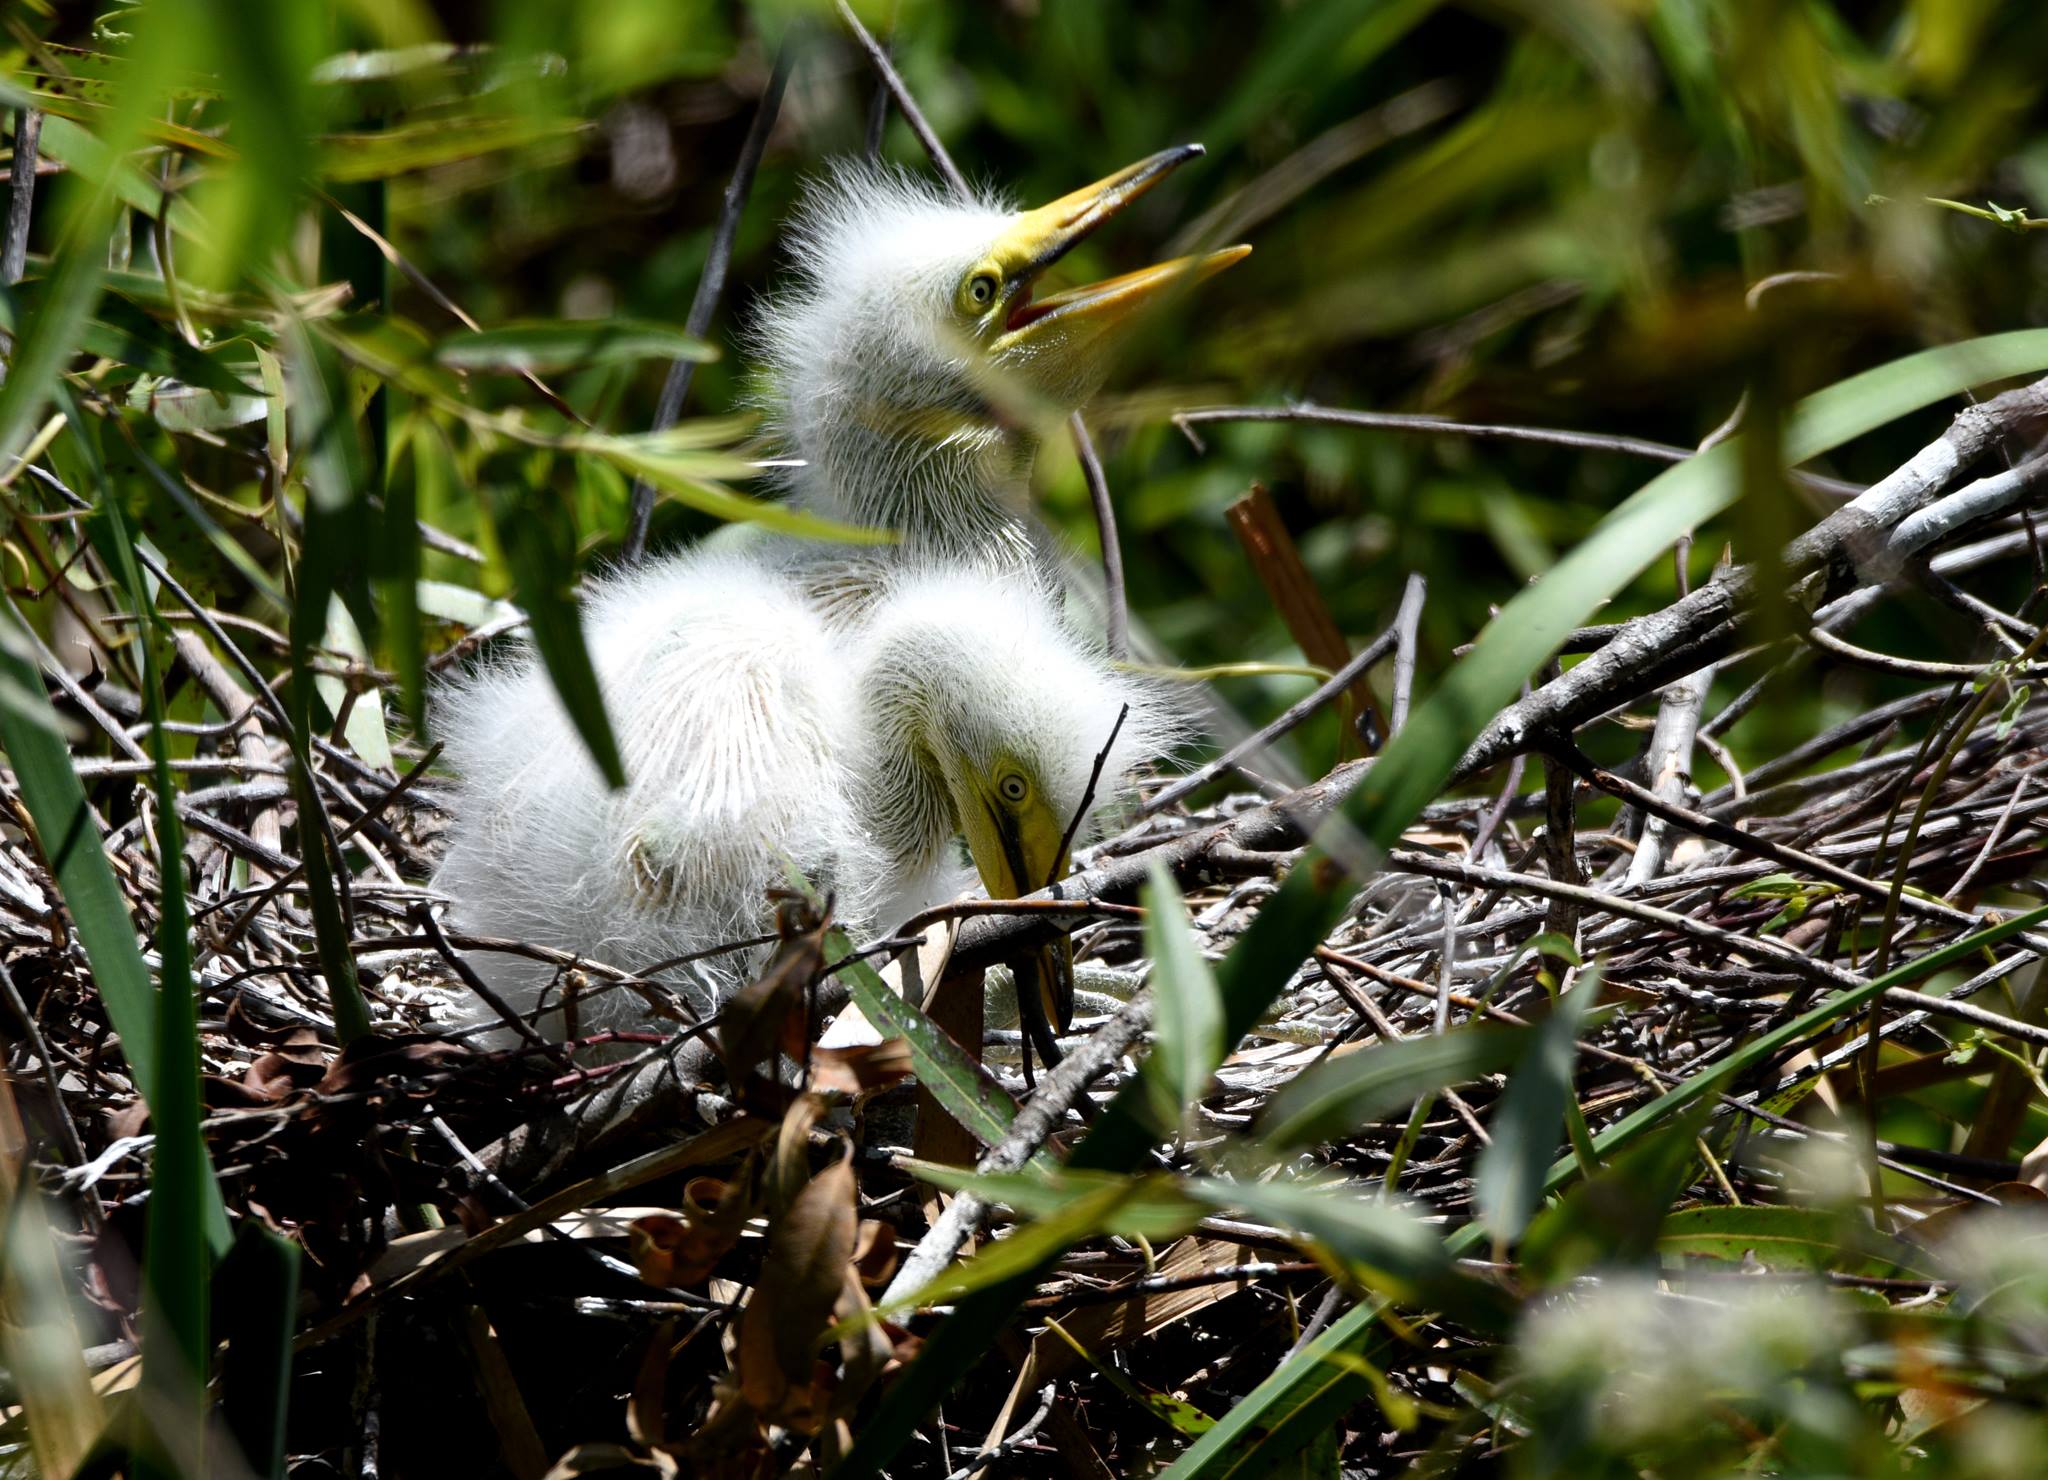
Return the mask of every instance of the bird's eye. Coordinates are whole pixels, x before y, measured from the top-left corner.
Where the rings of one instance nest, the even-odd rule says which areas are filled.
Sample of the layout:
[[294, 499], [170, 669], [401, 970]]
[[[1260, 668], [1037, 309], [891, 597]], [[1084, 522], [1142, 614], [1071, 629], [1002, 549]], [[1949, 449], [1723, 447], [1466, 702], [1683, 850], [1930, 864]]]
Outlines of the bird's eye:
[[980, 272], [975, 274], [968, 282], [966, 289], [966, 298], [971, 305], [978, 308], [986, 308], [994, 299], [1000, 286], [994, 275], [986, 272]]
[[1029, 784], [1023, 776], [1014, 772], [1004, 774], [998, 781], [998, 791], [1003, 800], [1014, 805], [1025, 801], [1029, 792]]

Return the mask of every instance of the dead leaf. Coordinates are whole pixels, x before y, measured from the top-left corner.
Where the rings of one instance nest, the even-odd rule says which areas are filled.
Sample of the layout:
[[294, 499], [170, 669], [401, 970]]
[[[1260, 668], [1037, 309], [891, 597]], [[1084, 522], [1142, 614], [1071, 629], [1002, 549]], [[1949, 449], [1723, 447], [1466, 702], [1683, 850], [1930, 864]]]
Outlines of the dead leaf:
[[808, 1041], [804, 994], [823, 966], [823, 922], [815, 928], [785, 937], [759, 979], [738, 991], [721, 1009], [718, 1044], [733, 1086], [745, 1088], [755, 1081], [761, 1068], [770, 1064], [779, 1050], [801, 1063]]
[[824, 1096], [814, 1091], [796, 1097], [784, 1115], [768, 1161], [764, 1179], [763, 1202], [771, 1217], [778, 1216], [788, 1208], [811, 1178], [810, 1151], [810, 1133], [829, 1105]]
[[846, 1282], [856, 1235], [855, 1182], [850, 1157], [843, 1157], [813, 1178], [772, 1226], [758, 1284], [740, 1319], [738, 1363], [741, 1395], [750, 1406], [782, 1424], [814, 1433], [817, 1419], [814, 1393], [818, 1338], [829, 1324]]
[[327, 1071], [326, 1051], [314, 1029], [302, 1027], [291, 1030], [281, 1045], [253, 1061], [241, 1080], [242, 1087], [261, 1100], [271, 1103], [281, 1102], [298, 1090], [319, 1083]]
[[832, 1048], [813, 1047], [810, 1054], [810, 1082], [815, 1089], [855, 1095], [886, 1089], [908, 1077], [912, 1071], [911, 1050], [907, 1039], [895, 1038], [878, 1043]]
[[546, 1473], [542, 1480], [573, 1480], [584, 1475], [619, 1469], [642, 1469], [667, 1474], [675, 1473], [673, 1462], [640, 1454], [625, 1445], [608, 1442], [580, 1444], [561, 1456]]
[[626, 1413], [627, 1430], [634, 1442], [646, 1449], [654, 1449], [666, 1441], [666, 1389], [670, 1359], [674, 1344], [675, 1322], [663, 1321], [653, 1334], [638, 1369]]
[[640, 1276], [650, 1284], [665, 1287], [690, 1287], [708, 1278], [726, 1252], [736, 1243], [752, 1208], [738, 1185], [707, 1177], [694, 1178], [685, 1188], [685, 1208], [681, 1216], [664, 1213], [647, 1214], [629, 1224], [631, 1254]]
[[896, 1230], [892, 1225], [873, 1219], [864, 1219], [858, 1225], [852, 1262], [862, 1285], [870, 1290], [884, 1287], [892, 1276], [897, 1266]]

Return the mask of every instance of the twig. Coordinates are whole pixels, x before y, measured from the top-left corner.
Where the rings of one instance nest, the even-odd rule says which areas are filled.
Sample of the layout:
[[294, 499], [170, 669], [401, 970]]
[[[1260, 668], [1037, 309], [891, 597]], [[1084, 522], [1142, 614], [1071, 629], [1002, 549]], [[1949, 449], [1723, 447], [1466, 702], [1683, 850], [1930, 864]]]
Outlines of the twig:
[[[889, 114], [890, 98], [888, 88], [878, 83], [871, 98], [865, 144], [865, 157], [872, 162], [880, 159], [885, 138]], [[892, 42], [885, 41], [881, 43], [886, 57], [892, 47]]]
[[840, 15], [866, 53], [882, 82], [935, 166], [959, 199], [971, 200], [973, 191], [930, 126], [882, 47], [868, 31], [844, 0], [835, 0]]
[[[1066, 826], [1055, 860], [1065, 860], [1069, 855], [1069, 850], [1082, 822], [1090, 813], [1103, 772], [1129, 713], [1128, 703], [1122, 705], [1106, 739], [1094, 758], [1089, 777], [1080, 800]], [[1056, 876], [1047, 880], [1045, 887], [1052, 888], [1061, 881]]]
[[1393, 648], [1397, 630], [1390, 626], [1307, 696], [1287, 708], [1273, 720], [1210, 761], [1157, 792], [1138, 808], [1138, 816], [1149, 816], [1168, 807], [1274, 743], [1339, 694], [1345, 692]]
[[1105, 596], [1106, 646], [1110, 658], [1120, 660], [1128, 655], [1128, 619], [1123, 562], [1115, 513], [1100, 460], [1081, 412], [1077, 410], [1070, 415], [1070, 430], [1091, 499], [1101, 548]]
[[19, 282], [25, 271], [27, 247], [32, 218], [35, 181], [43, 114], [37, 109], [22, 108], [15, 111], [12, 161], [10, 168], [10, 193], [4, 239], [0, 241], [0, 283], [10, 287]]
[[[778, 50], [770, 76], [723, 197], [721, 210], [685, 323], [685, 333], [700, 340], [707, 332], [722, 297], [739, 224], [770, 134], [778, 117], [793, 60], [792, 50], [786, 43]], [[629, 567], [643, 558], [656, 495], [655, 485], [642, 477], [632, 487], [627, 531], [620, 556]], [[683, 357], [671, 363], [657, 406], [652, 430], [665, 431], [678, 421], [692, 384], [696, 361]]]
[[[1629, 436], [1549, 428], [1461, 422], [1453, 419], [1416, 414], [1360, 411], [1300, 403], [1281, 407], [1237, 406], [1205, 406], [1171, 412], [1169, 420], [1200, 447], [1190, 427], [1205, 423], [1257, 421], [1302, 421], [1353, 426], [1367, 429], [1462, 436], [1482, 440], [1509, 440], [1628, 455], [1671, 464], [1694, 457], [1697, 450]], [[1795, 473], [1791, 476], [1809, 487], [1839, 495], [1854, 495], [1861, 487], [1819, 475]]]
[[[1599, 651], [1495, 717], [1468, 748], [1455, 773], [1462, 778], [1497, 765], [1545, 731], [1564, 732], [1626, 700], [1731, 652], [1742, 613], [1759, 597], [1754, 569], [1738, 567], [1662, 610], [1629, 622]], [[2048, 378], [1963, 410], [1945, 433], [1894, 472], [1790, 543], [1784, 552], [1783, 570], [1793, 580], [1822, 570], [1853, 574], [1856, 561], [1884, 548], [1892, 528], [1935, 500], [1952, 477], [1992, 448], [2005, 432], [2048, 411]]]
[[[1348, 644], [1265, 486], [1254, 481], [1245, 495], [1227, 508], [1226, 516], [1260, 582], [1294, 642], [1310, 662], [1331, 672], [1347, 667], [1351, 656]], [[1340, 706], [1346, 740], [1350, 740], [1352, 723], [1369, 724], [1374, 732], [1385, 735], [1371, 687], [1360, 676], [1348, 689], [1349, 706]], [[1340, 748], [1340, 755], [1357, 753], [1348, 743]]]
[[[1657, 799], [1675, 804], [1684, 797], [1691, 777], [1695, 733], [1716, 669], [1712, 662], [1672, 683], [1664, 690], [1648, 749], [1645, 770]], [[1646, 883], [1661, 874], [1670, 842], [1668, 818], [1654, 812], [1644, 818], [1638, 848], [1630, 860], [1624, 881], [1632, 886]]]
[[1055, 1395], [1055, 1385], [1047, 1382], [1041, 1390], [1039, 1407], [1035, 1414], [1004, 1439], [979, 1451], [969, 1463], [951, 1472], [945, 1480], [968, 1480], [998, 1459], [1016, 1450], [1032, 1437], [1052, 1413]]
[[1426, 579], [1419, 572], [1409, 574], [1394, 626], [1396, 637], [1395, 660], [1389, 722], [1391, 735], [1398, 735], [1406, 723], [1411, 706], [1416, 672], [1420, 617], [1426, 594]]
[[[1864, 898], [1882, 901], [1892, 892], [1886, 884], [1841, 867], [1821, 857], [1736, 828], [1707, 815], [1677, 804], [1597, 765], [1574, 745], [1561, 741], [1549, 749], [1561, 762], [1595, 786], [1667, 823], [1737, 851], [1804, 872]], [[1915, 893], [1902, 895], [1901, 908], [1965, 930], [1981, 927], [1985, 922], [1971, 913]], [[2048, 953], [2048, 938], [2033, 936], [2029, 943]]]
[[[984, 1175], [1018, 1171], [1032, 1158], [1094, 1081], [1114, 1066], [1145, 1037], [1153, 1011], [1148, 991], [1135, 996], [1118, 1013], [1041, 1077], [1036, 1093], [1022, 1105], [1004, 1138], [977, 1161], [975, 1171]], [[906, 1297], [928, 1285], [951, 1261], [979, 1227], [988, 1206], [971, 1191], [957, 1192], [944, 1212], [905, 1259], [882, 1298], [883, 1306]]]
[[[346, 842], [409, 791], [426, 773], [443, 749], [443, 743], [436, 741], [411, 768], [337, 835], [337, 842]], [[250, 897], [249, 907], [232, 922], [216, 947], [220, 951], [228, 950], [241, 936], [263, 905], [297, 878], [304, 866], [303, 860]], [[222, 899], [193, 913], [194, 922], [227, 905], [230, 901]]]
[[[42, 1033], [38, 1018], [24, 999], [4, 962], [0, 962], [0, 995], [19, 1023], [29, 1049], [37, 1058], [49, 1103], [49, 1111], [71, 1167], [85, 1167], [90, 1159], [62, 1094], [59, 1065]], [[94, 1221], [98, 1221], [100, 1206], [96, 1192], [88, 1201]]]
[[561, 1050], [547, 1040], [494, 990], [481, 977], [452, 946], [429, 907], [422, 905], [412, 911], [411, 920], [431, 942], [435, 950], [470, 990], [521, 1039], [544, 1053], [564, 1070], [573, 1067]]

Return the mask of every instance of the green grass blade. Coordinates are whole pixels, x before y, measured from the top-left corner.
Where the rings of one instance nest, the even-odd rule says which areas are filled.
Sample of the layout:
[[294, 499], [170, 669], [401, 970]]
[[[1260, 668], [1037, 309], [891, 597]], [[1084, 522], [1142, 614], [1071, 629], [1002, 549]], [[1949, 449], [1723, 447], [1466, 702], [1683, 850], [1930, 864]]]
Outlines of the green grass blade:
[[1481, 1025], [1387, 1042], [1322, 1060], [1277, 1090], [1263, 1112], [1262, 1153], [1278, 1159], [1353, 1133], [1366, 1124], [1427, 1094], [1508, 1067], [1524, 1049], [1526, 1029]]
[[128, 1059], [130, 1075], [145, 1101], [154, 1106], [159, 1092], [155, 996], [125, 901], [101, 847], [101, 835], [71, 761], [62, 726], [47, 699], [23, 618], [10, 601], [0, 622], [0, 738], [35, 827], [42, 852], [53, 873], [92, 972], [94, 985]]
[[[865, 961], [855, 961], [842, 968], [853, 1000], [873, 1027], [885, 1037], [902, 1037], [909, 1045], [915, 1072], [920, 1082], [953, 1118], [987, 1147], [998, 1143], [1008, 1131], [1018, 1108], [1008, 1093], [918, 1006], [892, 990]], [[835, 959], [850, 950], [845, 935], [835, 932], [827, 938]], [[1042, 1153], [1034, 1161], [1049, 1168], [1050, 1160]]]
[[8, 462], [20, 452], [52, 399], [61, 372], [83, 340], [102, 289], [102, 276], [114, 214], [110, 196], [103, 190], [85, 198], [56, 257], [57, 266], [33, 313], [23, 315], [23, 329], [6, 358], [4, 384], [0, 384], [0, 462]]
[[221, 1376], [221, 1404], [227, 1427], [235, 1439], [250, 1470], [257, 1476], [278, 1480], [284, 1475], [285, 1438], [300, 1271], [299, 1247], [252, 1222], [243, 1225], [223, 1274], [237, 1292], [226, 1311], [227, 1353]]
[[626, 772], [585, 639], [575, 593], [577, 540], [573, 517], [564, 502], [545, 489], [529, 496], [501, 484], [486, 489], [486, 503], [512, 575], [517, 602], [528, 615], [530, 638], [582, 740], [610, 786], [618, 789], [626, 785]]
[[[70, 1288], [40, 1188], [15, 1174], [10, 1147], [0, 1151], [0, 1362], [11, 1374], [13, 1391], [8, 1400], [27, 1416], [29, 1474], [69, 1475], [79, 1470], [105, 1424], [104, 1408], [88, 1370], [85, 1348], [66, 1294]], [[6, 1085], [0, 1085], [0, 1137], [16, 1113]]]
[[1557, 1001], [1553, 1014], [1535, 1030], [1489, 1122], [1491, 1141], [1480, 1154], [1476, 1169], [1475, 1197], [1483, 1227], [1502, 1245], [1519, 1236], [1541, 1203], [1540, 1185], [1558, 1141], [1567, 1100], [1571, 1097], [1580, 1036], [1599, 989], [1599, 968], [1595, 967]]
[[543, 373], [559, 370], [653, 358], [702, 362], [718, 358], [716, 347], [664, 324], [628, 319], [596, 320], [535, 320], [452, 334], [435, 345], [434, 358], [450, 368]]
[[[349, 945], [350, 932], [335, 874], [346, 862], [330, 845], [331, 825], [311, 769], [311, 737], [316, 733], [311, 652], [324, 640], [330, 599], [339, 589], [345, 598], [360, 584], [339, 579], [345, 571], [359, 577], [369, 564], [367, 522], [362, 495], [364, 474], [354, 425], [340, 419], [340, 409], [348, 404], [340, 376], [319, 342], [294, 321], [286, 338], [297, 462], [307, 473], [305, 531], [289, 630], [291, 669], [288, 742], [292, 752], [291, 783], [300, 821], [300, 847], [318, 951], [338, 1033], [346, 1044], [370, 1033], [370, 1018]], [[351, 609], [366, 637], [376, 629], [361, 591]]]
[[[204, 1427], [205, 1383], [209, 1360], [209, 1293], [212, 1265], [229, 1242], [229, 1230], [201, 1128], [201, 1064], [184, 873], [184, 842], [166, 732], [161, 675], [154, 644], [161, 635], [118, 499], [103, 493], [87, 524], [93, 543], [116, 576], [139, 623], [136, 641], [157, 804], [160, 972], [156, 1000], [156, 1096], [151, 1103], [154, 1138], [144, 1252], [145, 1295], [141, 1319], [144, 1387], [150, 1398], [153, 1426], [179, 1421], [197, 1435]], [[103, 490], [86, 429], [77, 433]]]
[[1154, 1083], [1161, 1096], [1155, 1112], [1162, 1121], [1177, 1123], [1204, 1094], [1225, 1050], [1223, 1009], [1210, 965], [1200, 952], [1181, 892], [1164, 866], [1154, 862], [1144, 894], [1146, 951], [1152, 963], [1152, 986], [1155, 1009], [1155, 1055], [1165, 1067]]

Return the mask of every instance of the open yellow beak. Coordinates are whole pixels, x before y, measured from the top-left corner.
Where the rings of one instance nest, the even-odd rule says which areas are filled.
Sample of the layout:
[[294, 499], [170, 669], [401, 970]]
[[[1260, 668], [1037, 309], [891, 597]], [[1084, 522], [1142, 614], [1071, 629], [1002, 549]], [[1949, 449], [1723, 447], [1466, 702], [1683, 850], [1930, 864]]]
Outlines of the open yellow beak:
[[[1063, 846], [1065, 822], [1040, 802], [1015, 815], [993, 802], [978, 797], [962, 808], [964, 828], [977, 871], [991, 899], [1012, 899], [1041, 890], [1067, 873], [1069, 859]], [[1038, 1052], [1050, 1064], [1061, 1057], [1052, 1036], [1071, 1025], [1073, 1013], [1073, 972], [1071, 943], [1065, 936], [1012, 962], [1021, 1021]]]
[[1175, 259], [1101, 282], [1034, 299], [1033, 286], [1046, 269], [1180, 165], [1204, 152], [1197, 143], [1164, 150], [1049, 204], [1020, 214], [994, 247], [991, 260], [1000, 268], [1007, 292], [1004, 327], [989, 346], [996, 359], [1035, 359], [1048, 352], [1074, 355], [1105, 331], [1172, 287], [1192, 285], [1248, 256], [1251, 247], [1241, 245]]

